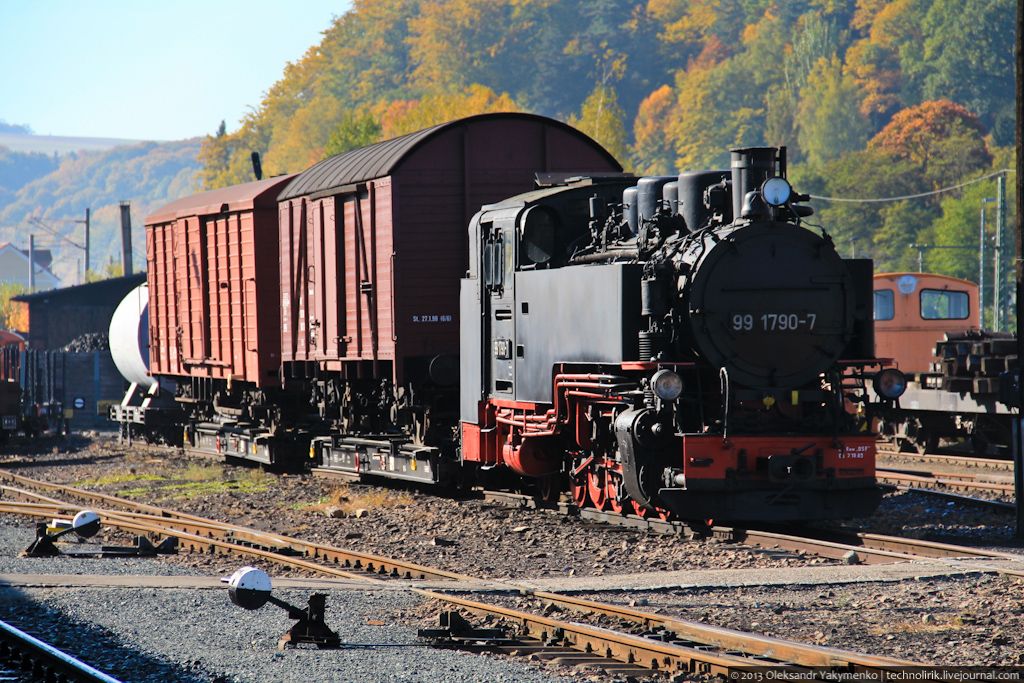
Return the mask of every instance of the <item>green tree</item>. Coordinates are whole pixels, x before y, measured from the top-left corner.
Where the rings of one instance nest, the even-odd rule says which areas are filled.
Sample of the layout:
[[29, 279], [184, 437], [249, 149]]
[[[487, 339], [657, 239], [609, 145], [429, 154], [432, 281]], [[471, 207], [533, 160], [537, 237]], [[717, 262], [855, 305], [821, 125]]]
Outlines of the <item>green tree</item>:
[[875, 272], [896, 272], [917, 269], [917, 254], [909, 244], [931, 242], [931, 223], [935, 215], [934, 203], [918, 200], [905, 200], [883, 204], [878, 210], [878, 224], [870, 234], [870, 254], [874, 261]]
[[[982, 198], [995, 196], [995, 179], [966, 187], [960, 196], [949, 195], [941, 201], [941, 214], [933, 224], [934, 243], [941, 245], [974, 247], [969, 250], [963, 249], [935, 250], [927, 255], [928, 270], [978, 282], [979, 235], [980, 211], [983, 206]], [[989, 220], [987, 240], [991, 240], [995, 225], [995, 211], [986, 206]], [[991, 270], [986, 276], [991, 280]]]
[[1014, 84], [1014, 14], [1016, 7], [1014, 0], [934, 0], [924, 19], [923, 30], [926, 37], [924, 42], [922, 94], [927, 99], [949, 98], [980, 114], [982, 124], [993, 133], [996, 144], [1013, 144], [1015, 111]]
[[860, 112], [862, 97], [859, 89], [851, 77], [844, 74], [841, 62], [835, 55], [830, 59], [820, 59], [807, 78], [798, 111], [797, 131], [800, 148], [810, 163], [819, 165], [837, 158], [846, 153], [862, 149], [869, 136], [869, 122]]
[[370, 112], [348, 112], [342, 116], [341, 122], [329, 138], [324, 151], [325, 156], [331, 156], [372, 144], [380, 140], [382, 129], [379, 121]]
[[624, 113], [618, 101], [615, 89], [607, 85], [598, 84], [584, 102], [578, 117], [570, 117], [568, 123], [585, 133], [604, 146], [606, 150], [627, 166], [629, 160], [627, 137], [624, 122]]
[[[821, 200], [814, 203], [821, 215], [816, 220], [830, 233], [843, 254], [875, 258], [881, 265], [876, 270], [903, 262], [908, 245], [916, 241], [919, 233], [931, 224], [936, 210], [929, 204], [924, 202], [925, 212], [903, 221], [908, 214], [907, 207], [888, 208], [888, 203], [828, 201]], [[808, 169], [798, 169], [794, 174], [802, 191], [843, 199], [872, 199], [914, 194], [928, 189], [915, 164], [883, 150], [870, 149], [850, 153], [825, 164], [817, 177], [808, 177]]]

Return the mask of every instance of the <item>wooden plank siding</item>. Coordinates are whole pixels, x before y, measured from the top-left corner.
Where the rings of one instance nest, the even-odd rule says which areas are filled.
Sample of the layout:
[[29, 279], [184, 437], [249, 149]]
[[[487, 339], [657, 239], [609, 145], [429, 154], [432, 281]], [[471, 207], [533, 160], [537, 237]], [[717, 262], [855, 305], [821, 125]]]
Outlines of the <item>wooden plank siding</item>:
[[281, 334], [280, 329], [280, 272], [277, 264], [279, 237], [276, 195], [291, 178], [283, 177], [200, 194], [178, 201], [147, 219], [147, 253], [150, 300], [151, 372], [156, 375], [205, 377], [250, 383], [261, 387], [279, 384]]

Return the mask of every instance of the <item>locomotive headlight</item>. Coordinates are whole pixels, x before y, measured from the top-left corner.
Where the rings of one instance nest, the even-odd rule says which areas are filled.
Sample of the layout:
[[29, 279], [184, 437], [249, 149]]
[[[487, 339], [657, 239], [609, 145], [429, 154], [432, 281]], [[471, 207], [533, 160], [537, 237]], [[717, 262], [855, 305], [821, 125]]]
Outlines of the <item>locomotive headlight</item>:
[[667, 369], [661, 369], [654, 374], [651, 379], [651, 385], [654, 392], [660, 399], [667, 401], [675, 400], [682, 393], [683, 387], [683, 383], [681, 377], [676, 373]]
[[774, 206], [781, 206], [786, 204], [789, 200], [792, 194], [792, 189], [788, 181], [781, 177], [776, 176], [765, 180], [761, 188], [761, 195], [768, 204]]
[[876, 393], [881, 396], [888, 399], [896, 399], [903, 395], [907, 387], [907, 380], [905, 374], [899, 370], [894, 368], [887, 368], [876, 374], [873, 381], [873, 386]]

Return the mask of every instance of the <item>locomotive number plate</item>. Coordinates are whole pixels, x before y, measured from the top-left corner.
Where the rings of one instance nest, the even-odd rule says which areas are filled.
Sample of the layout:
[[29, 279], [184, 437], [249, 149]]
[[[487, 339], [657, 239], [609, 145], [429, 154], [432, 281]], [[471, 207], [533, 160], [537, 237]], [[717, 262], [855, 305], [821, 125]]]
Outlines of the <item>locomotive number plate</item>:
[[731, 316], [731, 330], [738, 332], [751, 332], [810, 331], [814, 329], [817, 315], [813, 313], [808, 313], [804, 315], [793, 313], [763, 313], [758, 315], [747, 313], [736, 313]]

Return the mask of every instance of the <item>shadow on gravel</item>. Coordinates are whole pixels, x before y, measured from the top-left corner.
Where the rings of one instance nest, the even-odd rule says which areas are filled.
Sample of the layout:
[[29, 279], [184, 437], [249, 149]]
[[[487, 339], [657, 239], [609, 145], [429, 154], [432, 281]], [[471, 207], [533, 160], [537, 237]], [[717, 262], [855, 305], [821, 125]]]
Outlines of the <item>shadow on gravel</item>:
[[112, 460], [125, 457], [121, 454], [116, 454], [72, 457], [72, 458], [62, 457], [58, 454], [51, 457], [50, 453], [35, 455], [20, 453], [15, 456], [23, 459], [4, 461], [0, 460], [0, 469], [17, 469], [55, 466], [95, 464], [107, 460]]
[[60, 611], [35, 602], [31, 597], [15, 588], [3, 587], [0, 591], [0, 619], [64, 651], [98, 669], [125, 682], [140, 683], [203, 683], [224, 679], [201, 668], [188, 670], [136, 650], [119, 640], [117, 636], [94, 624], [75, 621]]

